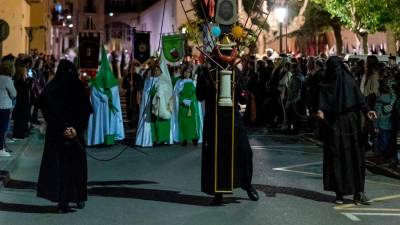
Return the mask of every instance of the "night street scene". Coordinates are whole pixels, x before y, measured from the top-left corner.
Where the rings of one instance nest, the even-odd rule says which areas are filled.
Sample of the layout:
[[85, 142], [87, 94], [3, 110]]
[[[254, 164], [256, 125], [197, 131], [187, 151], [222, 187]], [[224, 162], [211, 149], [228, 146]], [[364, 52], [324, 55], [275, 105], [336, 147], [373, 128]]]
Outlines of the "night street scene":
[[0, 0], [0, 225], [354, 225], [400, 225], [400, 0]]

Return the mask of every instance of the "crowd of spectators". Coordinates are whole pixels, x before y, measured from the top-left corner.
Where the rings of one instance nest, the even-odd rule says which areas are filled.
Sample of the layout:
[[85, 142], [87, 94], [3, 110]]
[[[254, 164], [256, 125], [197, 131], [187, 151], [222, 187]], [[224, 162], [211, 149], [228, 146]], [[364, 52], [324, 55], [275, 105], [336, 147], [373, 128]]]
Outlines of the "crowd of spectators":
[[18, 141], [28, 137], [34, 125], [40, 125], [41, 122], [38, 120], [39, 102], [40, 96], [48, 82], [53, 78], [56, 62], [54, 56], [34, 53], [30, 55], [20, 54], [16, 57], [10, 54], [1, 58], [0, 71], [1, 84], [0, 87], [0, 110], [1, 114], [0, 123], [0, 156], [6, 157], [11, 156], [11, 150], [5, 147], [7, 143]]

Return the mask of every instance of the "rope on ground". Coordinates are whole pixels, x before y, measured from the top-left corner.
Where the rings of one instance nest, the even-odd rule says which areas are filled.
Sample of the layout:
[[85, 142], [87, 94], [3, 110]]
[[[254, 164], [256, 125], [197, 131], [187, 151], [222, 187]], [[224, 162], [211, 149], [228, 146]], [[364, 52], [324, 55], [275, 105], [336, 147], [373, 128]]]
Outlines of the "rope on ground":
[[[131, 148], [136, 149], [135, 147], [132, 147], [128, 145], [124, 147], [119, 153], [114, 156], [110, 158], [104, 159], [99, 158], [95, 156], [94, 156], [87, 151], [86, 152], [87, 156], [97, 161], [106, 162], [112, 161], [113, 160], [117, 158], [123, 154], [127, 149]], [[76, 137], [73, 140], [76, 142], [83, 152], [85, 149]]]

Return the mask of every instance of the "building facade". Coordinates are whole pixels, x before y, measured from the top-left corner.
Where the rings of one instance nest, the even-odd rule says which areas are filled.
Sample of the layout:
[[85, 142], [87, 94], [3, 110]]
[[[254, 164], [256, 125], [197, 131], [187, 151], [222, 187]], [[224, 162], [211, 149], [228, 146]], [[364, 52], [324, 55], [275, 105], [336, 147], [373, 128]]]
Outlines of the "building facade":
[[30, 14], [31, 6], [29, 1], [23, 0], [0, 0], [0, 19], [4, 20], [8, 23], [9, 27], [9, 35], [7, 39], [2, 43], [2, 51], [3, 55], [10, 54], [17, 55], [20, 53], [28, 53], [29, 45], [29, 38], [25, 28], [30, 26]]

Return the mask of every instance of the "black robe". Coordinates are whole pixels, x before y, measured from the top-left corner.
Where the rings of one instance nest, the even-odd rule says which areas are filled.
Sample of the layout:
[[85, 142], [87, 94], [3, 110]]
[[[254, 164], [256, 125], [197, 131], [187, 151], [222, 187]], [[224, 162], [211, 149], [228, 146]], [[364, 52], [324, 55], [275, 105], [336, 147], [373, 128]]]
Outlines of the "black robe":
[[[87, 200], [87, 165], [84, 136], [84, 131], [87, 127], [89, 115], [92, 113], [92, 108], [84, 87], [79, 78], [76, 70], [71, 62], [65, 60], [61, 60], [55, 77], [47, 86], [41, 98], [41, 105], [47, 125], [45, 140], [45, 146], [39, 176], [37, 195], [50, 201], [63, 203], [72, 202], [81, 202]], [[77, 138], [71, 140], [64, 138], [63, 133], [67, 127], [74, 127], [77, 132]]]
[[364, 151], [362, 138], [360, 117], [362, 112], [366, 114], [368, 109], [359, 88], [351, 74], [338, 57], [331, 57], [327, 62], [327, 68], [321, 83], [319, 105], [319, 109], [323, 111], [325, 116], [325, 120], [321, 122], [322, 137], [324, 144], [323, 171], [324, 190], [329, 191], [333, 191], [339, 194], [346, 195], [354, 194], [360, 192], [364, 192], [365, 172]]
[[[198, 101], [205, 101], [205, 110], [203, 130], [202, 161], [202, 177], [201, 188], [202, 192], [212, 195], [215, 195], [215, 182], [214, 178], [215, 170], [215, 166], [214, 162], [215, 156], [215, 152], [214, 148], [215, 144], [215, 133], [214, 128], [216, 99], [215, 98], [215, 89], [212, 81], [211, 76], [216, 76], [210, 74], [207, 69], [204, 69], [202, 74], [198, 75], [196, 93]], [[235, 131], [234, 138], [235, 142], [234, 171], [234, 187], [241, 187], [245, 189], [249, 187], [251, 184], [253, 169], [252, 158], [253, 154], [247, 135], [243, 121], [236, 107], [235, 109]]]
[[30, 108], [30, 89], [31, 85], [29, 81], [22, 79], [18, 79], [20, 80], [15, 80], [14, 84], [17, 92], [16, 103], [15, 107], [13, 110], [12, 117], [14, 121], [13, 130], [13, 138], [19, 138], [23, 139], [29, 135]]

